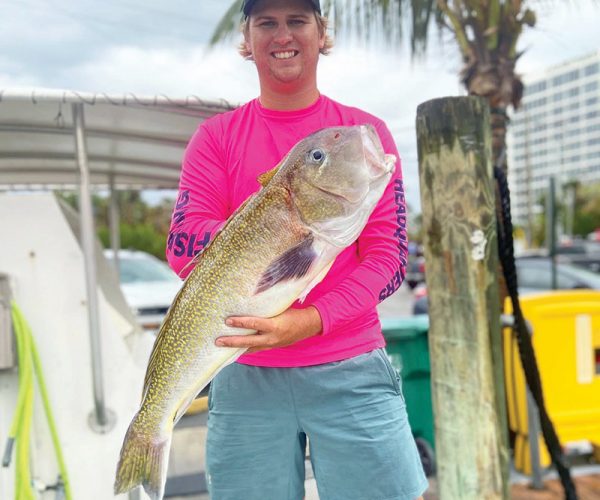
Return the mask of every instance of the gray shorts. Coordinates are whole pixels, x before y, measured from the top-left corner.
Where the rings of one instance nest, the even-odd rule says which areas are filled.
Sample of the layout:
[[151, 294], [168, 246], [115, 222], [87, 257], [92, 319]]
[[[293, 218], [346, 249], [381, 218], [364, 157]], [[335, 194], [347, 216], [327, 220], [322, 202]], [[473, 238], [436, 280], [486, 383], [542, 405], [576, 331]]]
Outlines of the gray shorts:
[[350, 359], [316, 366], [296, 368], [262, 368], [235, 363], [224, 368], [213, 381], [210, 392], [207, 449], [207, 479], [211, 500], [300, 500], [304, 497], [305, 453], [307, 436], [310, 444], [310, 458], [321, 500], [412, 500], [422, 495], [428, 486], [409, 425], [399, 376], [390, 363], [383, 348]]

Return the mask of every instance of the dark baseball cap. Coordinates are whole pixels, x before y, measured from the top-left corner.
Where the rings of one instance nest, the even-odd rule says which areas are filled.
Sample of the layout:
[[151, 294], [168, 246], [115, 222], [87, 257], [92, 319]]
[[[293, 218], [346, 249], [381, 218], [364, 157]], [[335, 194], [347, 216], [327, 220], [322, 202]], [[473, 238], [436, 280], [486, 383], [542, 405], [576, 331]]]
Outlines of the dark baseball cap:
[[[244, 0], [242, 8], [243, 14], [244, 12], [245, 17], [249, 17], [250, 13], [256, 2], [256, 0]], [[310, 2], [315, 10], [320, 14], [321, 14], [320, 0], [310, 0]]]

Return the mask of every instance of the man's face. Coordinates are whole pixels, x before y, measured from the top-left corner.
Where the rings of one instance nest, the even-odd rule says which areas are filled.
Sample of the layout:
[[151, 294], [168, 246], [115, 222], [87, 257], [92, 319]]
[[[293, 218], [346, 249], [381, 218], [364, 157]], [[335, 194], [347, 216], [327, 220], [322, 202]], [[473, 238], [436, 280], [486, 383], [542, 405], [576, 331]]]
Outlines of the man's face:
[[262, 84], [278, 89], [301, 86], [305, 83], [309, 84], [316, 79], [316, 69], [320, 50], [325, 44], [325, 34], [320, 35], [315, 14], [309, 3], [304, 0], [258, 0], [248, 20], [248, 28], [245, 42], [255, 61], [259, 75]]

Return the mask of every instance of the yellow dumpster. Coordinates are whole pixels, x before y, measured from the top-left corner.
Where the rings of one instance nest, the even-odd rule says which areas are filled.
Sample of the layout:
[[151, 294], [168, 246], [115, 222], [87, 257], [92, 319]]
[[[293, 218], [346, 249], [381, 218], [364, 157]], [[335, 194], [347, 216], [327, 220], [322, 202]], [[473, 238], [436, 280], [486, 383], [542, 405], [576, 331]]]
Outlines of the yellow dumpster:
[[[600, 291], [557, 291], [521, 297], [522, 312], [534, 331], [532, 339], [542, 383], [546, 408], [562, 444], [575, 441], [586, 440], [600, 446]], [[515, 467], [526, 474], [532, 472], [529, 456], [528, 428], [526, 402], [525, 381], [517, 345], [516, 334], [510, 329], [504, 329], [503, 337], [508, 414], [510, 428], [516, 433], [515, 452]], [[546, 467], [550, 462], [550, 457], [544, 445], [540, 447], [541, 465]], [[511, 303], [507, 301], [507, 313], [512, 314]]]

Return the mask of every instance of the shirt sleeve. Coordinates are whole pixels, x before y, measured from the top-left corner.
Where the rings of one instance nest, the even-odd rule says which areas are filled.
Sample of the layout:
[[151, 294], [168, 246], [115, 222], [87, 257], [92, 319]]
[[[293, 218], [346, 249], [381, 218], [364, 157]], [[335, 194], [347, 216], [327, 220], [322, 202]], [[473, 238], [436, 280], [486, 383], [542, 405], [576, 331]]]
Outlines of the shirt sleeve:
[[326, 334], [352, 321], [394, 293], [400, 286], [406, 274], [408, 243], [406, 227], [406, 206], [402, 173], [399, 155], [391, 134], [382, 121], [376, 127], [386, 153], [393, 154], [398, 158], [395, 171], [385, 191], [357, 241], [360, 264], [332, 290], [314, 301], [312, 305], [316, 307], [320, 313], [323, 325], [322, 333]]
[[230, 211], [228, 193], [227, 173], [221, 147], [204, 122], [191, 138], [184, 155], [177, 199], [174, 208], [166, 248], [166, 255], [169, 265], [181, 278], [185, 278], [194, 267], [187, 265], [210, 241], [227, 220]]

